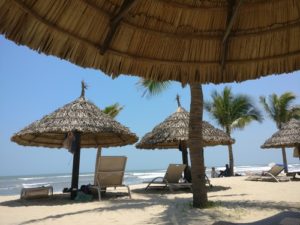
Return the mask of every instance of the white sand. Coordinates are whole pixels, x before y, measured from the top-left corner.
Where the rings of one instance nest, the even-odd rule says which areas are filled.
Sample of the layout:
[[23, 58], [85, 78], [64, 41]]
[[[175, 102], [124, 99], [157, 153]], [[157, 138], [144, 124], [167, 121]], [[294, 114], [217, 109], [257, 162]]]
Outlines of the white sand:
[[[113, 224], [120, 225], [134, 224], [138, 225], [145, 224], [195, 224], [200, 225], [211, 224], [216, 221], [223, 220], [235, 222], [247, 222], [256, 221], [276, 214], [287, 210], [300, 212], [300, 181], [276, 183], [270, 182], [263, 182], [245, 181], [245, 177], [233, 177], [231, 178], [217, 178], [210, 180], [214, 186], [208, 193], [209, 200], [215, 202], [216, 206], [208, 209], [197, 209], [191, 208], [192, 194], [188, 192], [177, 191], [173, 193], [157, 191], [152, 191], [145, 193], [143, 189], [145, 185], [135, 185], [131, 186], [132, 192], [132, 200], [125, 196], [117, 197], [109, 195], [109, 197], [100, 202], [97, 201], [81, 203], [72, 201], [67, 198], [57, 194], [51, 199], [27, 200], [19, 200], [19, 196], [0, 196], [0, 224], [42, 224], [46, 225], [65, 224], [71, 224], [90, 225], [94, 224], [109, 225]], [[121, 188], [118, 193], [122, 192]]]

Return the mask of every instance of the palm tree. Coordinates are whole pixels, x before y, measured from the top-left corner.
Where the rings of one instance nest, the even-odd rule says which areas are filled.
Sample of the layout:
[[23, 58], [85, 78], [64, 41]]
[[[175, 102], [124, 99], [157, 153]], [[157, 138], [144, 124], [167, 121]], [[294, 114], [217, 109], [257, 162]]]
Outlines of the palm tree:
[[[261, 123], [262, 119], [261, 112], [256, 108], [249, 97], [245, 95], [233, 95], [230, 87], [225, 87], [223, 91], [219, 94], [216, 90], [211, 94], [212, 102], [205, 102], [205, 108], [230, 137], [233, 130], [236, 129], [243, 129], [246, 125], [255, 120]], [[230, 175], [234, 175], [234, 163], [232, 145], [228, 145], [229, 162], [230, 170]]]
[[[300, 119], [300, 107], [298, 106], [292, 106], [292, 104], [295, 100], [296, 98], [295, 94], [294, 94], [290, 92], [286, 92], [280, 96], [278, 96], [275, 94], [270, 94], [267, 102], [266, 97], [262, 96], [260, 97], [260, 101], [269, 117], [275, 122], [278, 129], [281, 129], [284, 123], [288, 122], [291, 118]], [[285, 148], [286, 147], [282, 147], [282, 151], [283, 161], [285, 169], [285, 172], [288, 172], [286, 155]]]
[[[190, 114], [189, 123], [189, 144], [191, 163], [192, 186], [193, 194], [193, 207], [199, 208], [203, 208], [207, 206], [208, 202], [206, 186], [204, 160], [204, 156], [202, 140], [202, 127], [203, 103], [203, 95], [202, 88], [201, 84], [190, 84], [191, 96]], [[152, 81], [141, 79], [138, 84], [146, 89], [143, 95], [148, 94], [148, 96], [157, 94], [164, 90], [170, 85], [170, 81], [160, 82]], [[190, 126], [193, 124], [195, 126]]]

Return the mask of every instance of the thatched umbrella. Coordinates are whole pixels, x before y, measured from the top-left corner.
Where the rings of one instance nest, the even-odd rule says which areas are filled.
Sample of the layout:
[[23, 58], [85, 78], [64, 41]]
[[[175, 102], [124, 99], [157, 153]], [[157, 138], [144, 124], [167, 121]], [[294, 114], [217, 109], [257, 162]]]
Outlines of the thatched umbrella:
[[0, 33], [19, 44], [24, 44], [37, 51], [63, 58], [83, 67], [88, 67], [98, 69], [113, 77], [123, 74], [136, 75], [147, 79], [159, 81], [172, 80], [190, 84], [191, 96], [189, 135], [193, 182], [193, 206], [202, 207], [206, 205], [208, 200], [205, 185], [205, 175], [202, 142], [202, 121], [203, 98], [201, 83], [208, 83], [237, 82], [269, 75], [291, 72], [300, 69], [300, 21], [299, 16], [300, 0], [186, 0], [155, 0], [151, 1], [133, 0], [54, 0], [50, 1], [38, 0], [1, 0], [0, 5]]
[[[177, 111], [168, 117], [162, 122], [153, 128], [153, 130], [145, 135], [136, 146], [137, 148], [142, 149], [179, 149], [182, 153], [182, 158], [183, 164], [187, 165], [184, 175], [187, 180], [190, 180], [190, 172], [188, 166], [188, 154], [187, 152], [189, 136], [189, 113], [181, 105], [179, 100], [179, 96], [176, 97], [178, 104]], [[212, 125], [205, 121], [202, 121], [203, 146], [207, 146], [224, 145], [233, 144], [234, 140], [229, 137], [226, 133], [219, 129], [213, 127]]]
[[299, 152], [300, 146], [300, 121], [295, 119], [291, 119], [290, 121], [283, 125], [283, 127], [269, 138], [265, 141], [265, 143], [260, 147], [263, 148], [281, 148], [283, 149], [282, 154], [283, 152], [283, 162], [286, 169], [286, 172], [288, 172], [287, 159], [286, 160], [285, 148], [287, 147], [291, 148], [295, 148], [294, 150], [295, 152]]
[[85, 99], [84, 92], [85, 86], [82, 81], [82, 92], [80, 97], [74, 101], [60, 108], [39, 120], [34, 122], [11, 137], [12, 141], [25, 146], [41, 146], [51, 148], [61, 148], [66, 147], [73, 155], [73, 163], [71, 193], [71, 198], [75, 199], [78, 187], [79, 168], [80, 160], [80, 148], [92, 148], [118, 146], [122, 146], [135, 143], [138, 139], [137, 136], [128, 129], [101, 111], [96, 105]]

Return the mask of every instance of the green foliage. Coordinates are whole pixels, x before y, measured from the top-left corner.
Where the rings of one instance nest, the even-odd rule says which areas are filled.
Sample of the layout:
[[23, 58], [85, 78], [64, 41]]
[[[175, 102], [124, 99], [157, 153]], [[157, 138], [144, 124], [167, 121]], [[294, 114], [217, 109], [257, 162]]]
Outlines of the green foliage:
[[296, 98], [295, 94], [291, 92], [287, 92], [278, 97], [276, 94], [272, 94], [268, 96], [268, 102], [265, 96], [260, 96], [260, 101], [264, 109], [268, 115], [276, 124], [278, 129], [280, 129], [282, 125], [282, 124], [288, 122], [291, 118], [300, 119], [300, 107], [298, 106], [294, 106], [292, 105]]
[[172, 81], [165, 81], [161, 82], [149, 80], [144, 79], [140, 79], [138, 83], [137, 84], [142, 90], [143, 88], [143, 92], [142, 96], [145, 97], [143, 96], [151, 97], [159, 94], [165, 90], [170, 86], [171, 82]]
[[112, 117], [113, 118], [114, 118], [119, 114], [121, 110], [123, 110], [124, 107], [119, 105], [120, 104], [116, 103], [115, 104], [108, 106], [105, 108], [103, 110], [104, 113]]
[[226, 130], [229, 135], [233, 129], [242, 129], [247, 125], [254, 120], [260, 122], [262, 121], [262, 116], [260, 111], [254, 105], [252, 101], [249, 96], [243, 95], [233, 95], [230, 87], [225, 87], [223, 91], [219, 94], [216, 90], [211, 94], [212, 100], [211, 102], [205, 102], [204, 108], [211, 114], [212, 118], [216, 120], [221, 127]]

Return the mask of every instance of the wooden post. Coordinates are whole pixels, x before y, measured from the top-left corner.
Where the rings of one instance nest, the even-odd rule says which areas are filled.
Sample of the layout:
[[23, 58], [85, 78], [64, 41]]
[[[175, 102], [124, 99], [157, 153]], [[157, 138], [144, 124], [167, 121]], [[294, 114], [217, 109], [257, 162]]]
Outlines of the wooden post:
[[182, 163], [186, 165], [186, 167], [184, 171], [184, 176], [185, 180], [188, 180], [186, 181], [191, 182], [191, 172], [189, 166], [188, 157], [188, 153], [186, 143], [185, 143], [181, 141], [180, 140], [179, 149], [182, 153]]
[[80, 133], [76, 131], [73, 131], [73, 137], [74, 137], [71, 144], [71, 152], [73, 152], [73, 166], [72, 175], [71, 194], [71, 199], [74, 200], [77, 195], [78, 187], [79, 174], [80, 158]]

